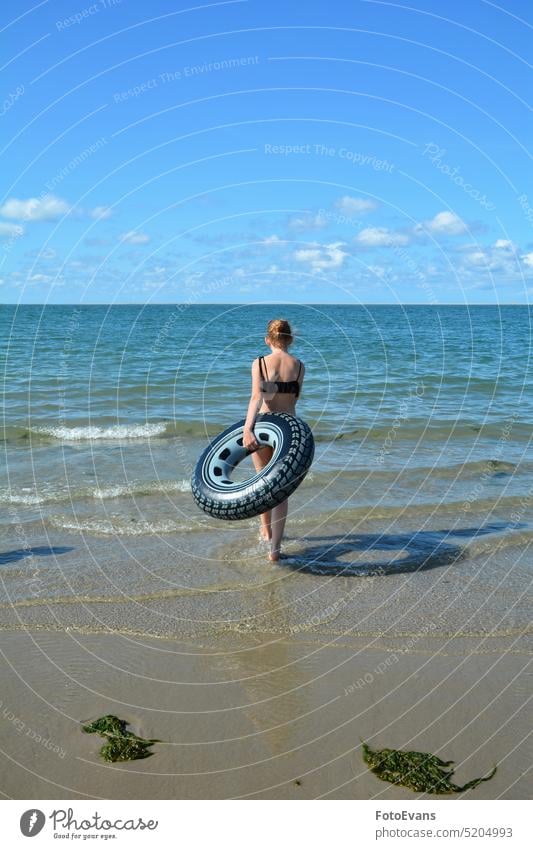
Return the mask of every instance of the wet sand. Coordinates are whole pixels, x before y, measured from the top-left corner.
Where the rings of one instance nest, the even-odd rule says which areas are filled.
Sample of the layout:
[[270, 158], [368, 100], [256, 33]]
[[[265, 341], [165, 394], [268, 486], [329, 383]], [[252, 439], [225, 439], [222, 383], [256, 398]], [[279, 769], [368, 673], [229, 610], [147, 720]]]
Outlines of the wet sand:
[[[456, 780], [460, 784], [499, 765], [495, 778], [464, 795], [471, 799], [530, 798], [531, 784], [527, 777], [532, 751], [526, 740], [529, 729], [530, 656], [514, 637], [449, 639], [436, 635], [414, 638], [326, 640], [320, 635], [227, 634], [214, 639], [182, 641], [120, 635], [21, 629], [2, 632], [0, 732], [2, 753], [0, 789], [6, 797], [32, 799], [120, 798], [383, 799], [431, 798], [383, 783], [366, 769], [359, 750], [362, 739], [375, 748], [390, 747], [428, 751], [457, 762]], [[109, 712], [126, 719], [135, 733], [164, 741], [154, 745], [152, 758], [130, 763], [106, 764], [97, 755], [103, 739], [81, 733], [80, 723]]]
[[[286, 558], [278, 564], [268, 563], [254, 522], [128, 539], [25, 525], [29, 548], [24, 548], [13, 530], [2, 532], [0, 621], [2, 689], [0, 693], [0, 791], [10, 798], [59, 799], [94, 798], [417, 799], [417, 793], [383, 783], [368, 771], [361, 757], [361, 740], [376, 748], [416, 749], [457, 762], [457, 784], [488, 773], [497, 762], [497, 776], [466, 794], [469, 799], [531, 798], [528, 700], [531, 696], [530, 540], [516, 535], [497, 536], [506, 516], [468, 516], [443, 524], [442, 516], [398, 522], [329, 520], [325, 525], [291, 519], [285, 544]], [[107, 764], [97, 755], [103, 739], [81, 733], [81, 723], [111, 712], [127, 720], [138, 735], [160, 739], [151, 758], [131, 763]]]

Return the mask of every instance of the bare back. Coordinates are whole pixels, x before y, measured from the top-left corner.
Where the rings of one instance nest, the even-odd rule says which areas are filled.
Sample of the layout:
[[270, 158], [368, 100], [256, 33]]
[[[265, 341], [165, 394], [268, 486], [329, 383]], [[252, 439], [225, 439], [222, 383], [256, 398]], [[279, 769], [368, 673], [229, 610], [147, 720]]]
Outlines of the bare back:
[[259, 412], [285, 412], [294, 415], [299, 392], [289, 391], [279, 391], [277, 384], [296, 385], [296, 389], [301, 389], [305, 369], [301, 361], [287, 352], [277, 351], [263, 358], [265, 372], [264, 378], [261, 382], [263, 402]]

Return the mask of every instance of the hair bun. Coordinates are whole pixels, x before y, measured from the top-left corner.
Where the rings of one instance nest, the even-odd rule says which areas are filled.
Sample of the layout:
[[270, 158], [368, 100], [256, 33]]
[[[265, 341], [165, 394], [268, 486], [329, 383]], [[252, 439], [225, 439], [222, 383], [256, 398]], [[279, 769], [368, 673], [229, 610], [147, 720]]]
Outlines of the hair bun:
[[283, 342], [287, 344], [291, 344], [293, 340], [293, 336], [290, 324], [286, 319], [272, 319], [267, 326], [267, 337], [273, 342]]

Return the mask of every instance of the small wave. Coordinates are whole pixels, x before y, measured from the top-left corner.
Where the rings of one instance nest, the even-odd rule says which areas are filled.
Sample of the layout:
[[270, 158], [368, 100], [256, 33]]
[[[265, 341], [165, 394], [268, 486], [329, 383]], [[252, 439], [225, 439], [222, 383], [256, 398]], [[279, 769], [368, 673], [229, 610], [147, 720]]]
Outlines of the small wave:
[[[343, 506], [328, 512], [323, 511], [307, 516], [298, 515], [291, 518], [291, 524], [299, 525], [318, 524], [330, 524], [334, 521], [347, 521], [353, 524], [361, 519], [371, 521], [378, 520], [410, 519], [420, 520], [422, 516], [437, 519], [441, 516], [453, 515], [457, 517], [482, 517], [486, 519], [488, 514], [496, 513], [500, 514], [517, 507], [516, 513], [520, 516], [519, 523], [528, 521], [529, 514], [526, 509], [529, 502], [529, 495], [517, 495], [472, 500], [432, 501], [419, 502], [414, 499], [404, 504], [383, 504], [379, 503]], [[518, 527], [513, 518], [511, 513], [513, 524]]]
[[136, 521], [126, 522], [97, 519], [76, 520], [65, 516], [51, 516], [46, 521], [55, 528], [75, 532], [109, 536], [135, 536], [180, 533], [197, 529], [194, 525], [186, 525], [181, 521], [175, 521], [169, 520], [161, 522]]
[[62, 426], [39, 426], [32, 429], [33, 433], [42, 434], [63, 441], [102, 440], [145, 439], [163, 434], [168, 426], [165, 422], [160, 423], [101, 426], [76, 426], [72, 427]]
[[171, 494], [175, 492], [184, 493], [190, 493], [190, 481], [186, 479], [175, 481], [151, 481], [112, 485], [93, 488], [78, 488], [61, 489], [57, 491], [39, 492], [35, 491], [29, 492], [22, 490], [18, 491], [8, 490], [0, 491], [0, 503], [17, 504], [28, 506], [34, 506], [65, 502], [81, 499], [106, 500], [124, 497], [130, 497]]
[[186, 493], [190, 493], [191, 485], [189, 479], [183, 479], [179, 481], [157, 481], [124, 485], [112, 485], [95, 489], [89, 491], [88, 496], [93, 498], [102, 500], [128, 496], [147, 496], [157, 494], [163, 494], [175, 492]]
[[397, 480], [401, 475], [402, 481], [423, 478], [428, 480], [437, 479], [475, 478], [482, 474], [494, 477], [504, 477], [533, 471], [533, 463], [526, 462], [514, 463], [497, 459], [484, 459], [446, 465], [436, 463], [432, 466], [422, 465], [411, 465], [410, 459], [405, 465], [397, 465], [389, 468], [379, 465], [353, 467], [339, 469], [313, 470], [309, 473], [303, 483], [305, 487], [322, 485], [332, 481], [354, 480], [360, 482], [363, 477], [367, 477], [373, 481], [382, 480]]
[[28, 506], [34, 506], [49, 502], [54, 502], [62, 499], [52, 496], [42, 496], [35, 494], [12, 493], [9, 492], [0, 494], [0, 503], [16, 504]]
[[122, 441], [156, 439], [168, 439], [180, 437], [197, 438], [205, 440], [211, 439], [226, 428], [229, 424], [208, 423], [204, 421], [167, 421], [105, 425], [92, 424], [74, 425], [34, 425], [30, 427], [23, 425], [8, 425], [1, 432], [3, 441], [20, 447], [35, 442], [53, 443], [95, 441]]
[[493, 553], [504, 548], [522, 546], [526, 549], [533, 541], [533, 530], [527, 529], [516, 529], [512, 526], [503, 529], [500, 533], [491, 534], [486, 537], [477, 537], [466, 546], [469, 556], [481, 555], [488, 552]]
[[[377, 447], [388, 446], [386, 440], [391, 439], [397, 444], [402, 441], [421, 441], [428, 442], [467, 439], [470, 445], [473, 439], [487, 438], [498, 440], [508, 439], [518, 441], [531, 440], [531, 427], [529, 423], [515, 421], [510, 429], [508, 420], [479, 423], [474, 421], [423, 419], [405, 421], [397, 420], [380, 420], [379, 424], [357, 426], [340, 432], [335, 429], [335, 419], [318, 423], [309, 417], [308, 421], [316, 441], [330, 443], [360, 441], [375, 443]], [[168, 439], [180, 437], [209, 441], [235, 421], [216, 422], [203, 420], [168, 420], [154, 422], [119, 424], [41, 425], [9, 425], [3, 429], [3, 440], [20, 446], [36, 440], [48, 442], [69, 442], [127, 440]]]
[[[497, 475], [502, 474], [511, 474], [518, 470], [519, 466], [515, 463], [494, 458], [487, 458], [474, 461], [469, 461], [448, 466], [435, 466], [427, 470], [424, 468], [416, 471], [424, 472], [429, 471], [439, 477], [454, 477], [459, 474], [462, 475], [475, 475], [479, 473], [488, 473]], [[523, 464], [523, 468], [526, 468], [526, 464]]]
[[369, 426], [365, 425], [343, 431], [314, 430], [312, 422], [309, 422], [317, 442], [332, 441], [369, 441], [384, 442], [388, 439], [395, 442], [412, 440], [428, 442], [445, 440], [478, 439], [513, 440], [511, 441], [531, 440], [531, 425], [525, 422], [514, 422], [511, 428], [508, 419], [486, 422], [479, 422], [464, 420], [439, 420], [432, 418], [404, 421], [400, 417], [392, 420]]

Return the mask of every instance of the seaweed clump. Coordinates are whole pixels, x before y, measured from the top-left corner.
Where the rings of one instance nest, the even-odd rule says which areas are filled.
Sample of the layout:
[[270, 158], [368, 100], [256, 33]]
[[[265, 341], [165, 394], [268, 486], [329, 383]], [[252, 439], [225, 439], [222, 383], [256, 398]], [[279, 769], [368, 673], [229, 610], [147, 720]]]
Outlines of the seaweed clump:
[[161, 741], [154, 739], [148, 740], [138, 736], [132, 732], [126, 730], [127, 722], [113, 715], [107, 715], [81, 727], [85, 733], [96, 733], [108, 740], [100, 750], [101, 757], [107, 762], [127, 761], [145, 758], [153, 754], [149, 749], [151, 745]]
[[462, 792], [473, 788], [483, 782], [490, 780], [496, 772], [496, 765], [488, 776], [473, 779], [461, 787], [451, 781], [454, 771], [452, 767], [453, 761], [446, 762], [434, 755], [422, 752], [387, 749], [373, 751], [363, 742], [363, 758], [374, 774], [383, 781], [406, 787], [416, 792], [421, 792], [437, 794], [446, 794]]

